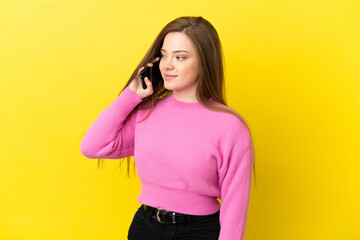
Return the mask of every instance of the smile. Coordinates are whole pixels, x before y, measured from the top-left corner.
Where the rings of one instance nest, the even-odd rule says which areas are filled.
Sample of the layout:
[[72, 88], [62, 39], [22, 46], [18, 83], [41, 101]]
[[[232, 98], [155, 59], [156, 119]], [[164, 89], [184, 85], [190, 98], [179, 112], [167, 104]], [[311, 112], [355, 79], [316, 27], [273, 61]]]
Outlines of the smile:
[[178, 76], [175, 75], [172, 75], [164, 74], [164, 79], [167, 80], [172, 79]]

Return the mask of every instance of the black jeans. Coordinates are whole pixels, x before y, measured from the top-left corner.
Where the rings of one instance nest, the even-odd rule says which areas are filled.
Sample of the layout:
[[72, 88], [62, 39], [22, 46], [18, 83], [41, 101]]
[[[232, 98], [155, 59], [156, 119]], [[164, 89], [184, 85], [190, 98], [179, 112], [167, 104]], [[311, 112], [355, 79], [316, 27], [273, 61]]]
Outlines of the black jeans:
[[152, 217], [153, 210], [145, 211], [142, 204], [135, 214], [131, 224], [128, 231], [128, 239], [131, 240], [218, 240], [220, 229], [219, 214], [220, 210], [213, 214], [209, 215], [209, 218], [199, 220], [195, 221], [170, 224], [159, 223], [156, 219]]

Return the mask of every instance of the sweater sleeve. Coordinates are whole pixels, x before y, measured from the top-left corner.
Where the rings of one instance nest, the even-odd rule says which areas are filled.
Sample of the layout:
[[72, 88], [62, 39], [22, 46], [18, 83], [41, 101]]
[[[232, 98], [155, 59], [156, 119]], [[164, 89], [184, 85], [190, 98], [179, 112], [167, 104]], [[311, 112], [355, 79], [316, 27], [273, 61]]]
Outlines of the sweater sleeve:
[[251, 182], [253, 155], [253, 147], [252, 143], [248, 143], [234, 150], [229, 157], [227, 167], [219, 173], [219, 177], [221, 190], [221, 198], [220, 221], [221, 228], [220, 233], [219, 240], [243, 240], [244, 238], [247, 216], [247, 212], [249, 201]]
[[137, 110], [132, 114], [130, 118], [126, 120], [127, 117], [130, 113], [142, 100], [140, 97], [127, 86], [124, 90], [107, 108], [102, 111], [95, 121], [94, 121], [85, 134], [80, 145], [80, 150], [83, 155], [90, 158], [118, 159], [134, 155], [134, 146], [135, 124]]

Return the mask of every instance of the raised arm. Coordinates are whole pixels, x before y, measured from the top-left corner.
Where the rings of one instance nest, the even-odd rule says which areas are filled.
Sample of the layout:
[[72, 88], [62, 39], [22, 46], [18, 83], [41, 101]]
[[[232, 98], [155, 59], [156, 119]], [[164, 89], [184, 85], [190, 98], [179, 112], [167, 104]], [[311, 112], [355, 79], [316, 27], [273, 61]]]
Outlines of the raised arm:
[[137, 113], [136, 110], [128, 120], [125, 120], [130, 113], [142, 100], [137, 94], [128, 87], [126, 87], [122, 93], [105, 109], [100, 114], [95, 121], [94, 121], [85, 134], [80, 145], [80, 150], [83, 155], [89, 158], [118, 159], [134, 155], [134, 144], [135, 122]]

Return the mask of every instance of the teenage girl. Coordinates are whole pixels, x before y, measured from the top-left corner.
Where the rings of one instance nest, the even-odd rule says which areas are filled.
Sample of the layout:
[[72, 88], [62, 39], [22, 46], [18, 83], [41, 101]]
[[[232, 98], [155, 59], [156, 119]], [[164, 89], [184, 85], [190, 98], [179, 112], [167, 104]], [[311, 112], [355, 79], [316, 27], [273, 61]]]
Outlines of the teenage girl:
[[[141, 192], [137, 200], [141, 204], [134, 216], [128, 232], [128, 240], [240, 240], [244, 238], [251, 184], [252, 168], [254, 161], [254, 150], [250, 132], [244, 119], [238, 113], [227, 106], [223, 96], [224, 82], [222, 47], [216, 30], [208, 21], [201, 17], [179, 17], [166, 25], [158, 35], [150, 48], [114, 102], [103, 110], [84, 135], [80, 148], [83, 155], [90, 158], [119, 159], [134, 156], [136, 167], [141, 184]], [[143, 85], [140, 72], [149, 66], [153, 73], [150, 78], [145, 77]]]

